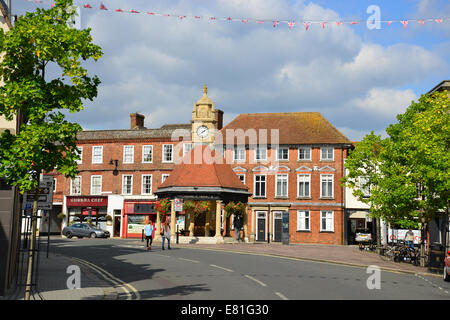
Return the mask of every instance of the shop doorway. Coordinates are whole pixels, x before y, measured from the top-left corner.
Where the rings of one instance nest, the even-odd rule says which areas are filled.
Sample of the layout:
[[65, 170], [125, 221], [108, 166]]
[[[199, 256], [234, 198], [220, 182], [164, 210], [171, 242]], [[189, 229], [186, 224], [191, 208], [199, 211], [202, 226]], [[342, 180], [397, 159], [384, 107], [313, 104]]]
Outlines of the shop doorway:
[[116, 237], [120, 237], [121, 235], [121, 218], [120, 216], [116, 216], [115, 218], [114, 216], [114, 229], [113, 236]]
[[282, 212], [280, 211], [276, 212], [273, 212], [274, 216], [274, 228], [273, 233], [274, 231], [274, 237], [273, 241], [276, 242], [281, 242], [282, 236]]
[[256, 240], [259, 241], [266, 241], [266, 227], [267, 223], [266, 218], [266, 212], [256, 212], [257, 218], [257, 227]]

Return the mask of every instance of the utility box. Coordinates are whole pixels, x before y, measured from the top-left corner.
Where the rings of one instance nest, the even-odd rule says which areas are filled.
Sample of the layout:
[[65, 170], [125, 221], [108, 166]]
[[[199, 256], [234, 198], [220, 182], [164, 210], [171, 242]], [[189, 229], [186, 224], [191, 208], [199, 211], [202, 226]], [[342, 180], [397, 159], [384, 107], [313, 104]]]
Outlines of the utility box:
[[430, 246], [429, 256], [428, 269], [432, 272], [434, 272], [438, 273], [442, 272], [444, 267], [445, 249], [443, 245], [439, 243], [431, 243]]

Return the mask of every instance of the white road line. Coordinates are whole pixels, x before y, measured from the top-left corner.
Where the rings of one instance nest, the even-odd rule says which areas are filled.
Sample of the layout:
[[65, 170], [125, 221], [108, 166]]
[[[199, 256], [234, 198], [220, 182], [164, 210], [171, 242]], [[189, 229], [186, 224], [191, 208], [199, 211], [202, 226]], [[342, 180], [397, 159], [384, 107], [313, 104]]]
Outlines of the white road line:
[[128, 299], [126, 300], [130, 300], [132, 295], [128, 289], [125, 287], [128, 287], [135, 295], [137, 300], [138, 300], [142, 299], [137, 289], [132, 286], [132, 285], [125, 282], [117, 278], [110, 273], [94, 264], [91, 263], [87, 261], [77, 258], [72, 258], [75, 260], [81, 263], [85, 264], [89, 266], [95, 271], [101, 275], [106, 279], [121, 287], [128, 295]]
[[261, 285], [261, 286], [265, 287], [268, 286], [264, 283], [248, 275], [243, 275], [249, 279], [254, 281]]
[[189, 259], [183, 258], [177, 258], [180, 260], [191, 262], [195, 263], [199, 263], [199, 261]]
[[235, 272], [233, 270], [222, 267], [216, 265], [210, 264], [210, 266], [224, 270], [230, 272]]
[[273, 292], [283, 300], [290, 300], [288, 298], [279, 292]]

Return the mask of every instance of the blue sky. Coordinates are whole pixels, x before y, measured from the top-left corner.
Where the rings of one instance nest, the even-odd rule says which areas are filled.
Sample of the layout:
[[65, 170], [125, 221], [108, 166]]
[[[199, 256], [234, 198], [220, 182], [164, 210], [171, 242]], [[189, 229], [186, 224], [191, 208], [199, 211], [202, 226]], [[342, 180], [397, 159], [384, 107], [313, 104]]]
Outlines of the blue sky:
[[[331, 123], [352, 140], [358, 140], [371, 131], [382, 134], [388, 125], [395, 122], [395, 115], [403, 112], [411, 102], [443, 80], [450, 79], [450, 19], [440, 24], [429, 22], [423, 26], [416, 22], [410, 22], [405, 30], [399, 22], [388, 27], [384, 24], [380, 30], [369, 30], [364, 23], [355, 26], [313, 25], [306, 31], [301, 21], [310, 19], [325, 20], [364, 20], [368, 18], [367, 8], [373, 4], [380, 8], [381, 20], [450, 17], [450, 2], [442, 0], [414, 0], [378, 1], [352, 0], [341, 1], [261, 0], [128, 0], [104, 0], [104, 4], [111, 9], [118, 9], [223, 17], [274, 19], [295, 19], [298, 23], [292, 30], [285, 24], [273, 29], [271, 24], [244, 23], [172, 18], [108, 11], [81, 9], [81, 26], [91, 28], [94, 41], [103, 48], [104, 57], [96, 63], [86, 63], [90, 73], [98, 75], [102, 81], [97, 99], [86, 103], [84, 111], [68, 116], [70, 120], [79, 122], [85, 129], [125, 129], [129, 127], [129, 113], [140, 112], [146, 116], [146, 128], [158, 127], [166, 123], [189, 123], [194, 102], [201, 98], [203, 85], [207, 83], [209, 96], [225, 114], [225, 122], [230, 121], [240, 113], [310, 111], [320, 111]], [[36, 8], [36, 4], [21, 0], [13, 3], [13, 13], [19, 15]], [[74, 0], [77, 5], [89, 4], [98, 9], [100, 0]]]

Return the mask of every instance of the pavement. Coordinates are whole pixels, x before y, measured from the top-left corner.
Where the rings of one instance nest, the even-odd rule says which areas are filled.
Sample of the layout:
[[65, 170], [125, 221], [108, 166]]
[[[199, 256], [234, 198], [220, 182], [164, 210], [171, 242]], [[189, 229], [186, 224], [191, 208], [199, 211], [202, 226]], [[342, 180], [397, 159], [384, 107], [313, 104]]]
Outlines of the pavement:
[[[325, 245], [317, 244], [295, 244], [285, 245], [278, 243], [239, 243], [235, 242], [223, 244], [181, 244], [171, 243], [172, 247], [180, 248], [222, 251], [246, 254], [273, 256], [285, 258], [361, 267], [376, 266], [384, 271], [441, 277], [441, 275], [430, 273], [427, 268], [414, 266], [408, 263], [398, 263], [390, 261], [374, 252], [362, 251], [356, 246]], [[94, 267], [77, 259], [54, 253], [50, 253], [47, 259], [45, 253], [41, 253], [37, 286], [32, 295], [32, 300], [113, 300], [120, 299], [123, 292], [117, 282], [112, 280]], [[0, 297], [0, 300], [24, 300], [24, 287], [19, 287], [7, 297]], [[73, 289], [77, 284], [74, 271], [71, 266], [78, 266], [82, 275], [82, 282], [77, 289]], [[126, 240], [131, 245], [144, 245], [140, 240]], [[159, 241], [154, 241], [153, 246], [161, 245]]]

